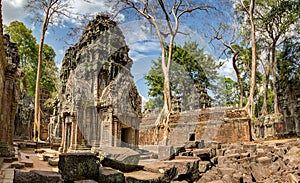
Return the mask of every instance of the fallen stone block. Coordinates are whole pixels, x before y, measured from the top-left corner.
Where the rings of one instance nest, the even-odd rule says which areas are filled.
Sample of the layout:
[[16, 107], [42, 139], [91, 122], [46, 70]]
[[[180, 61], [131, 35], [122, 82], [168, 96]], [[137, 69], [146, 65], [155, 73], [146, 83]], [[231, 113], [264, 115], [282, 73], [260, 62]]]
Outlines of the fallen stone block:
[[251, 163], [250, 166], [250, 171], [253, 178], [253, 181], [256, 182], [262, 181], [264, 178], [268, 177], [269, 173], [269, 172], [262, 164], [258, 163]]
[[256, 153], [258, 157], [262, 157], [267, 155], [266, 154], [265, 150], [261, 148], [257, 148]]
[[19, 162], [22, 163], [24, 163], [25, 167], [33, 167], [33, 161], [29, 159], [23, 159]]
[[200, 157], [199, 158], [203, 161], [209, 161], [212, 157], [212, 155], [211, 148], [207, 148], [203, 149], [199, 149], [193, 150], [193, 152], [194, 156]]
[[44, 153], [46, 151], [43, 149], [35, 149], [35, 153]]
[[139, 170], [141, 171], [129, 172], [131, 173], [125, 173], [125, 182], [128, 183], [157, 183], [166, 182], [170, 182], [170, 180], [166, 180], [168, 179], [163, 176], [165, 175], [160, 173], [156, 173], [145, 171]]
[[200, 162], [199, 158], [194, 157], [196, 158], [193, 159], [189, 158], [187, 159], [173, 160], [167, 161], [162, 161], [170, 167], [175, 167], [177, 172], [177, 176], [175, 176], [174, 180], [179, 180], [177, 181], [186, 180], [192, 182], [198, 179], [200, 175], [199, 174], [199, 162]]
[[99, 151], [99, 155], [101, 162], [102, 165], [106, 167], [111, 167], [111, 168], [119, 170], [123, 172], [128, 172], [141, 169], [142, 167], [138, 165], [140, 154], [133, 150], [128, 148], [120, 147], [102, 147]]
[[26, 183], [43, 183], [47, 182], [52, 183], [61, 183], [62, 181], [61, 176], [59, 173], [50, 171], [47, 171], [33, 170], [29, 172], [24, 172], [19, 170], [15, 170], [14, 182], [19, 183], [19, 182]]
[[230, 154], [226, 156], [228, 159], [240, 159], [240, 157], [241, 157], [239, 153], [233, 153], [235, 154]]
[[99, 158], [94, 155], [94, 154], [86, 152], [81, 152], [79, 153], [70, 153], [60, 154], [59, 157], [58, 167], [63, 179], [66, 181], [71, 181], [84, 180], [91, 179], [96, 181], [98, 180], [99, 172]]
[[12, 168], [21, 169], [25, 168], [25, 164], [17, 161], [13, 162], [12, 162], [10, 167]]
[[299, 183], [300, 181], [300, 179], [295, 176], [295, 175], [290, 173], [290, 175], [289, 173], [287, 177], [288, 179], [288, 183]]
[[43, 161], [48, 161], [49, 159], [54, 157], [54, 155], [52, 154], [44, 154], [42, 155]]
[[112, 183], [123, 183], [125, 182], [125, 178], [123, 173], [117, 170], [113, 169], [109, 167], [100, 167], [99, 172], [99, 180], [98, 180], [99, 182]]
[[273, 158], [265, 157], [259, 157], [261, 158], [257, 158], [257, 162], [262, 164], [265, 165], [269, 165], [273, 162], [272, 159]]
[[225, 176], [223, 175], [228, 175], [232, 177], [236, 170], [236, 169], [224, 167], [220, 167], [219, 169], [222, 175]]
[[48, 163], [49, 165], [54, 166], [58, 166], [59, 158], [57, 157], [52, 157], [54, 158], [49, 158]]
[[199, 171], [200, 173], [204, 173], [210, 169], [211, 167], [211, 162], [209, 161], [200, 161], [199, 164]]
[[175, 155], [175, 151], [173, 146], [159, 146], [158, 149], [158, 159], [161, 160], [168, 160], [173, 159]]

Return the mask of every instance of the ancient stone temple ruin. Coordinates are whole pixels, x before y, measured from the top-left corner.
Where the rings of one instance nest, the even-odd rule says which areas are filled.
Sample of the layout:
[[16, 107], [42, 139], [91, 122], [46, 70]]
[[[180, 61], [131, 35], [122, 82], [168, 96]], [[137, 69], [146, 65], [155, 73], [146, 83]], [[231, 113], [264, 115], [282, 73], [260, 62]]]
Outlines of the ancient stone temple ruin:
[[96, 19], [90, 22], [85, 28], [82, 36], [77, 44], [67, 50], [62, 63], [61, 76], [62, 86], [59, 97], [58, 107], [59, 119], [51, 118], [52, 126], [57, 126], [53, 123], [61, 123], [62, 135], [62, 148], [63, 152], [87, 147], [116, 146], [126, 146], [133, 147], [138, 145], [139, 124], [141, 120], [141, 98], [138, 93], [132, 76], [130, 72], [132, 61], [128, 56], [129, 49], [125, 43], [125, 39], [121, 31], [115, 22], [111, 20], [105, 15], [98, 15]]
[[260, 117], [257, 121], [255, 125], [255, 133], [258, 138], [276, 137], [293, 136], [300, 136], [300, 91], [299, 87], [300, 83], [296, 78], [288, 83], [286, 88], [279, 87], [278, 89], [279, 113], [280, 114], [271, 114], [264, 116]]
[[[171, 114], [170, 119], [169, 126], [170, 130], [168, 142], [168, 145], [173, 145], [178, 146], [187, 143], [195, 141], [199, 141], [203, 140], [206, 142], [210, 142], [215, 141], [225, 143], [246, 142], [251, 140], [250, 125], [250, 119], [247, 113], [244, 109], [227, 108], [222, 107], [213, 108], [201, 109]], [[156, 143], [153, 137], [155, 137], [155, 129], [156, 131], [155, 121], [157, 120], [157, 116], [153, 115], [151, 116], [143, 117], [140, 127], [140, 145], [150, 145]], [[163, 141], [163, 129], [159, 127], [156, 139], [158, 139], [158, 145]]]
[[4, 48], [6, 59], [5, 57], [6, 62], [5, 66], [3, 82], [3, 89], [0, 93], [2, 94], [1, 103], [2, 109], [1, 107], [0, 126], [1, 127], [0, 134], [0, 156], [10, 156], [10, 149], [9, 149], [13, 142], [14, 122], [15, 117], [17, 109], [17, 103], [18, 97], [20, 90], [20, 84], [19, 79], [22, 75], [22, 73], [18, 67], [20, 60], [17, 47], [15, 43], [11, 43], [8, 35], [5, 35], [3, 40], [4, 44]]

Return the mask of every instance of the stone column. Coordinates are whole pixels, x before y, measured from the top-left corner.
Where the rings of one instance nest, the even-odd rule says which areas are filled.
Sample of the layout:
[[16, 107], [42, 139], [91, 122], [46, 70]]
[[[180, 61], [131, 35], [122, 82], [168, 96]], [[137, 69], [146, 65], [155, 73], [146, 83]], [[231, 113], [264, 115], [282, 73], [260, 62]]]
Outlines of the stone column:
[[109, 119], [108, 123], [109, 121], [109, 133], [108, 131], [109, 135], [109, 139], [108, 143], [110, 143], [107, 145], [112, 146], [113, 146], [113, 111], [112, 113], [113, 109], [109, 108], [107, 112], [108, 112]]
[[[61, 146], [60, 144], [61, 148], [61, 152], [64, 152], [65, 145], [65, 141], [66, 137], [65, 139], [66, 132], [65, 125], [66, 127], [65, 122], [65, 120], [63, 120], [61, 121], [62, 125], [61, 123], [62, 127], [61, 125], [62, 130], [61, 139]], [[60, 117], [58, 117], [58, 118], [60, 122]]]
[[118, 140], [117, 135], [118, 137], [118, 122], [114, 120], [113, 119], [114, 123], [114, 147], [115, 147], [119, 146], [117, 144]]

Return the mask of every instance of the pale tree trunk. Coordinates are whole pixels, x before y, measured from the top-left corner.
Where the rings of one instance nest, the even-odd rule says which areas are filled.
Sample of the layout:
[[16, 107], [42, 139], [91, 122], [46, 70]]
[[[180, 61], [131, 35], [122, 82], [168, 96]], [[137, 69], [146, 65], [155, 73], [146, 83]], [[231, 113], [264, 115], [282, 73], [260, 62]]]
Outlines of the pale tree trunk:
[[240, 74], [240, 73], [236, 64], [237, 60], [238, 60], [238, 56], [239, 52], [235, 51], [234, 50], [234, 55], [232, 59], [233, 61], [233, 67], [235, 71], [237, 78], [238, 83], [240, 92], [239, 101], [239, 107], [243, 107], [243, 85], [242, 80]]
[[277, 69], [276, 70], [277, 66], [277, 62], [275, 54], [276, 54], [276, 41], [274, 41], [271, 49], [272, 55], [272, 64], [273, 80], [273, 84], [274, 100], [274, 112], [275, 114], [279, 113], [278, 99], [277, 88], [276, 89], [277, 85], [277, 71], [276, 73]]
[[46, 11], [43, 24], [42, 31], [40, 39], [39, 51], [38, 60], [37, 76], [36, 80], [35, 97], [35, 104], [34, 123], [34, 141], [40, 141], [41, 130], [39, 129], [41, 128], [40, 117], [41, 112], [40, 105], [40, 81], [42, 73], [42, 57], [43, 49], [45, 34], [46, 33], [49, 21], [49, 14], [50, 8], [47, 8]]
[[250, 7], [249, 11], [248, 12], [250, 20], [251, 28], [251, 42], [252, 50], [251, 48], [252, 58], [251, 70], [250, 87], [250, 91], [247, 104], [245, 108], [246, 108], [251, 119], [252, 118], [253, 118], [255, 110], [254, 97], [255, 93], [256, 79], [256, 71], [257, 67], [256, 62], [256, 45], [255, 30], [255, 26], [253, 18], [254, 9], [255, 5], [255, 0], [251, 0]]
[[264, 93], [263, 104], [261, 112], [263, 116], [264, 115], [268, 114], [267, 105], [268, 92], [269, 88], [269, 84], [270, 70], [270, 47], [268, 46], [267, 60], [268, 62], [266, 67], [265, 68], [265, 75], [266, 79], [264, 89]]

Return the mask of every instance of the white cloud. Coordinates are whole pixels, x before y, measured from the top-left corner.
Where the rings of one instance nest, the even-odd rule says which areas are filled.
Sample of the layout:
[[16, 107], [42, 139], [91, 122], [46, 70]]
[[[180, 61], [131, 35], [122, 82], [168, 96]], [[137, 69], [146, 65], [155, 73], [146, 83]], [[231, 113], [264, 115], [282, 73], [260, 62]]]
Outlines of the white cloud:
[[27, 0], [3, 0], [2, 4], [3, 18], [3, 23], [7, 25], [11, 22], [15, 20], [24, 21], [24, 20], [28, 15], [25, 10], [24, 7], [27, 2]]
[[221, 60], [221, 62], [224, 62], [223, 66], [220, 68], [219, 73], [220, 75], [224, 76], [229, 77], [234, 80], [236, 80], [235, 72], [232, 65], [231, 59], [227, 60]]

